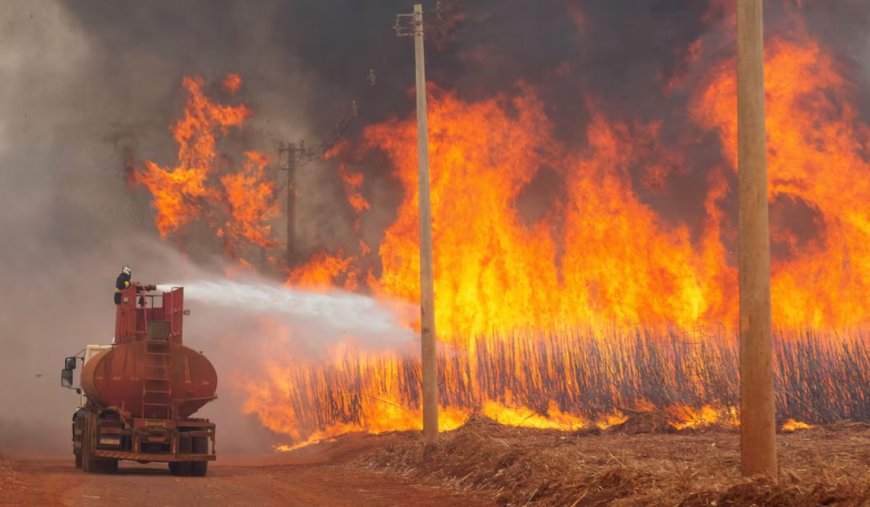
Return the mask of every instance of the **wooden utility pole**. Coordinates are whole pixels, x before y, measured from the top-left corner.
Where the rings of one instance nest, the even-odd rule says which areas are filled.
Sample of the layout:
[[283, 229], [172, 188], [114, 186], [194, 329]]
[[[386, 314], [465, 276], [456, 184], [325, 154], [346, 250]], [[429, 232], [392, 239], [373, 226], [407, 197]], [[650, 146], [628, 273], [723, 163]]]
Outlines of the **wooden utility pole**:
[[766, 151], [763, 22], [763, 0], [737, 0], [738, 120], [739, 223], [739, 307], [741, 406], [741, 467], [744, 475], [764, 474], [774, 478], [778, 475], [775, 443], [775, 407], [771, 328], [770, 257]]
[[298, 144], [279, 142], [278, 147], [279, 158], [286, 154], [287, 160], [286, 166], [278, 168], [287, 172], [287, 192], [286, 215], [287, 241], [286, 248], [286, 268], [291, 269], [295, 264], [297, 252], [296, 245], [296, 201], [298, 197], [297, 184], [297, 171], [315, 159], [320, 158], [338, 142], [351, 124], [358, 112], [357, 102], [354, 100], [332, 132], [313, 149], [306, 148], [304, 139], [300, 140]]
[[[399, 15], [395, 26], [398, 36], [414, 36], [415, 43], [417, 116], [418, 125], [419, 212], [420, 222], [421, 324], [423, 430], [424, 437], [428, 440], [434, 440], [438, 432], [438, 403], [435, 324], [434, 313], [434, 291], [430, 192], [426, 83], [425, 71], [423, 13], [421, 4], [415, 4], [412, 15]], [[411, 29], [400, 26], [400, 21], [406, 18], [412, 18]]]
[[288, 269], [292, 268], [295, 260], [293, 255], [296, 237], [295, 230], [296, 187], [296, 149], [295, 145], [291, 143], [288, 148], [288, 157], [287, 170], [288, 174], [287, 187], [286, 222], [287, 235], [286, 258], [286, 264]]
[[278, 147], [279, 155], [286, 154], [287, 162], [286, 166], [280, 169], [287, 171], [286, 233], [287, 235], [286, 252], [286, 256], [285, 261], [287, 269], [291, 269], [295, 263], [295, 246], [296, 240], [295, 221], [297, 192], [296, 183], [296, 176], [297, 162], [301, 155], [305, 153], [303, 140], [298, 148], [295, 143], [284, 144], [282, 141]]

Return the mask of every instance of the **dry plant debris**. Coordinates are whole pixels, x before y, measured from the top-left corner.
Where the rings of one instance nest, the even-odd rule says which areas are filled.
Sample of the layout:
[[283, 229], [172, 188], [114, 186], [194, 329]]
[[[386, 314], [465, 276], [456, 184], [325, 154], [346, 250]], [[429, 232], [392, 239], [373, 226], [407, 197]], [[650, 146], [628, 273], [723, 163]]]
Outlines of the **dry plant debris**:
[[406, 435], [357, 459], [357, 466], [400, 474], [406, 477], [493, 496], [500, 505], [572, 506], [625, 505], [736, 506], [813, 506], [817, 505], [870, 506], [870, 424], [849, 422], [778, 435], [780, 475], [778, 484], [766, 479], [746, 479], [739, 475], [739, 435], [736, 429], [715, 428], [699, 431], [638, 432], [640, 425], [629, 422], [622, 428], [574, 433], [505, 427], [478, 416], [459, 429], [442, 435], [435, 444], [426, 444], [413, 435]]

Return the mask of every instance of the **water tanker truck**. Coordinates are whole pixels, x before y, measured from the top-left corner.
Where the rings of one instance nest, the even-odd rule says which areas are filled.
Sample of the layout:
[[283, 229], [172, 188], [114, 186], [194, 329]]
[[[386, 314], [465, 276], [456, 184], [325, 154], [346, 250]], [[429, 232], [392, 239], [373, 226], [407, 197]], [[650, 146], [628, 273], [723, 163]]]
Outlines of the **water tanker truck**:
[[[158, 292], [155, 287], [134, 284], [122, 291], [120, 304], [116, 305], [115, 339], [113, 345], [87, 345], [83, 354], [66, 358], [62, 376], [62, 386], [77, 390], [81, 397], [80, 406], [72, 417], [72, 440], [76, 466], [87, 472], [114, 473], [120, 460], [134, 460], [141, 463], [166, 462], [172, 475], [205, 476], [208, 462], [215, 459], [215, 424], [205, 419], [190, 417], [198, 410], [216, 397], [217, 377], [215, 369], [203, 354], [182, 345], [182, 323], [185, 314], [183, 288], [173, 288], [167, 292]], [[81, 361], [80, 387], [73, 387], [73, 372]]]

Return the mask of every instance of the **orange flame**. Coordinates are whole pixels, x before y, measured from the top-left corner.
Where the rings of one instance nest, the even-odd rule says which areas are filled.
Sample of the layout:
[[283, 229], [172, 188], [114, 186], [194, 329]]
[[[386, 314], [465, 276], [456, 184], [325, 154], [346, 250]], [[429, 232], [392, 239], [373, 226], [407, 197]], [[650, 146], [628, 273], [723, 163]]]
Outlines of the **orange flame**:
[[[733, 65], [718, 65], [690, 106], [694, 126], [718, 134], [725, 162], [708, 170], [701, 221], [667, 218], [644, 200], [637, 186], [661, 193], [675, 167], [685, 172], [686, 159], [659, 146], [661, 123], [616, 123], [592, 101], [582, 149], [560, 143], [535, 91], [524, 85], [518, 94], [467, 102], [451, 92], [432, 88], [429, 114], [437, 330], [442, 347], [439, 354], [442, 430], [454, 427], [476, 412], [507, 425], [560, 429], [607, 428], [627, 420], [619, 407], [660, 408], [677, 430], [737, 424], [733, 367], [738, 351], [726, 328], [736, 326], [737, 292], [733, 253], [728, 252], [735, 236], [725, 208], [736, 163], [736, 98]], [[770, 192], [773, 222], [773, 317], [780, 330], [830, 330], [870, 326], [870, 270], [870, 163], [866, 154], [870, 132], [853, 107], [854, 90], [824, 48], [797, 29], [791, 40], [773, 39], [767, 53]], [[264, 366], [265, 377], [247, 382], [245, 411], [256, 414], [264, 425], [297, 441], [316, 442], [345, 432], [420, 429], [419, 362], [408, 351], [368, 352], [342, 343], [320, 361], [274, 356]], [[149, 161], [136, 179], [153, 193], [158, 227], [163, 237], [202, 215], [202, 202], [221, 202], [229, 211], [220, 234], [243, 237], [261, 247], [269, 246], [272, 187], [265, 179], [266, 158], [249, 153], [243, 173], [220, 176], [224, 189], [208, 185], [215, 158], [215, 133], [240, 124], [250, 114], [246, 108], [214, 105], [201, 94], [201, 80], [184, 79], [190, 98], [184, 117], [173, 129], [179, 145], [178, 166], [170, 172]], [[364, 130], [364, 149], [386, 155], [406, 193], [395, 218], [377, 249], [381, 272], [362, 267], [371, 250], [364, 241], [355, 255], [319, 253], [289, 273], [288, 284], [325, 290], [336, 286], [355, 291], [364, 285], [376, 295], [410, 301], [419, 300], [418, 216], [416, 126], [411, 118], [370, 126]], [[867, 338], [860, 331], [844, 336], [790, 334], [778, 341], [778, 378], [806, 388], [801, 351], [811, 350], [841, 379], [865, 380], [867, 355], [854, 355]], [[371, 206], [364, 194], [363, 177], [341, 161], [339, 171], [359, 230], [360, 218]], [[550, 177], [559, 182], [542, 203], [525, 206], [527, 189]], [[831, 415], [848, 410], [850, 401], [832, 383], [822, 385]], [[811, 217], [797, 227], [784, 218], [792, 205]], [[707, 49], [697, 42], [688, 58], [696, 63]], [[666, 85], [671, 92], [692, 81], [683, 76]], [[702, 330], [706, 323], [724, 323], [712, 335]]]
[[234, 73], [230, 73], [224, 78], [223, 83], [224, 88], [228, 91], [233, 94], [237, 93], [240, 88], [242, 84], [242, 79], [240, 75]]
[[787, 432], [793, 432], [799, 430], [811, 429], [813, 426], [809, 424], [792, 419], [788, 419], [782, 426], [782, 431]]
[[233, 231], [235, 235], [243, 237], [250, 242], [263, 248], [267, 248], [276, 244], [271, 238], [271, 226], [267, 221], [278, 215], [278, 208], [274, 198], [274, 185], [265, 172], [265, 168], [269, 160], [264, 156], [256, 152], [248, 151], [245, 155], [242, 172], [226, 174], [220, 178], [231, 213], [231, 220], [227, 220], [227, 228]]
[[[312, 289], [323, 289], [338, 285], [351, 289], [347, 284], [340, 285], [339, 278], [345, 275], [354, 259], [353, 257], [346, 257], [341, 253], [334, 255], [320, 253], [311, 258], [307, 263], [292, 270], [287, 281], [288, 286]], [[355, 280], [353, 273], [349, 273], [349, 280]]]
[[[558, 142], [534, 92], [526, 86], [516, 98], [497, 97], [468, 104], [449, 92], [432, 89], [429, 116], [437, 330], [447, 349], [439, 364], [444, 406], [470, 413], [477, 411], [504, 424], [567, 429], [618, 424], [625, 415], [601, 416], [610, 407], [643, 405], [644, 379], [637, 366], [651, 360], [656, 384], [675, 397], [705, 401], [695, 404], [656, 401], [676, 430], [740, 424], [734, 399], [715, 399], [736, 391], [721, 369], [737, 360], [735, 342], [701, 331], [705, 322], [736, 324], [736, 271], [727, 244], [733, 233], [723, 203], [730, 193], [728, 171], [714, 166], [708, 174], [703, 220], [694, 234], [688, 222], [665, 220], [639, 197], [628, 168], [640, 164], [647, 187], [660, 190], [671, 169], [662, 163], [683, 164], [682, 157], [658, 148], [659, 124], [615, 124], [593, 104], [584, 149], [575, 153]], [[782, 252], [773, 263], [773, 316], [779, 329], [856, 329], [870, 324], [866, 295], [870, 289], [870, 206], [870, 166], [862, 149], [870, 133], [851, 105], [852, 87], [838, 74], [830, 56], [816, 42], [774, 40], [767, 55], [770, 189], [774, 218], [783, 198], [799, 201], [815, 215], [816, 236], [774, 220], [773, 239]], [[276, 422], [261, 409], [265, 404], [334, 407], [340, 398], [339, 414], [366, 414], [353, 422], [355, 430], [373, 427], [382, 432], [384, 420], [371, 420], [377, 395], [417, 416], [419, 365], [396, 354], [381, 354], [377, 360], [362, 355], [273, 376], [269, 395], [250, 406], [270, 428]], [[391, 121], [365, 129], [366, 146], [388, 156], [406, 192], [395, 222], [388, 228], [378, 251], [383, 271], [377, 279], [365, 278], [354, 256], [323, 277], [331, 282], [352, 273], [382, 295], [416, 301], [419, 297], [416, 126], [410, 119]], [[732, 66], [721, 65], [695, 99], [690, 112], [697, 123], [720, 134], [726, 161], [736, 166], [736, 99]], [[866, 362], [866, 354], [847, 360], [866, 339], [860, 332], [843, 337], [826, 334], [806, 342], [794, 333], [780, 343], [779, 377], [805, 387], [800, 356], [788, 347], [806, 347], [846, 382], [853, 378], [848, 361]], [[552, 195], [546, 213], [534, 215], [520, 209], [523, 191], [547, 170], [566, 183]], [[636, 330], [647, 326], [692, 337], [678, 355], [652, 333]], [[306, 390], [309, 405], [276, 396], [278, 386], [290, 392]], [[393, 429], [415, 429], [418, 421], [384, 415]], [[609, 405], [591, 407], [582, 395], [596, 389]], [[578, 328], [605, 343], [600, 351], [579, 338]], [[836, 397], [839, 387], [824, 385], [839, 410], [849, 410]], [[699, 60], [704, 48], [698, 44], [691, 58]], [[341, 429], [328, 423], [330, 436]], [[600, 369], [586, 362], [602, 360]], [[353, 364], [354, 376], [343, 377]]]
[[[779, 240], [787, 254], [772, 266], [773, 319], [777, 325], [796, 328], [807, 326], [815, 329], [859, 327], [870, 323], [870, 313], [866, 296], [870, 289], [870, 214], [870, 189], [870, 164], [862, 150], [870, 141], [870, 128], [861, 122], [850, 101], [854, 96], [854, 87], [839, 74], [832, 58], [817, 42], [809, 39], [798, 26], [794, 41], [775, 39], [768, 46], [766, 64], [768, 159], [770, 178], [770, 200], [773, 205], [783, 201], [798, 202], [810, 210], [818, 234], [798, 245], [792, 231], [774, 231], [774, 247]], [[733, 75], [724, 67], [701, 96], [694, 109], [695, 117], [719, 131], [727, 160], [736, 168], [737, 139], [736, 108], [736, 84]]]
[[348, 201], [357, 214], [369, 209], [370, 205], [368, 201], [362, 194], [360, 190], [364, 180], [364, 174], [357, 172], [353, 172], [349, 170], [346, 164], [341, 164], [339, 168], [339, 175], [344, 183], [346, 192], [348, 196]]
[[[164, 168], [151, 161], [145, 161], [143, 170], [133, 173], [134, 181], [146, 187], [153, 197], [153, 206], [157, 213], [155, 219], [159, 234], [165, 238], [189, 223], [205, 218], [210, 220], [217, 236], [223, 238], [227, 252], [235, 256], [237, 238], [241, 238], [264, 249], [273, 245], [269, 220], [277, 215], [273, 182], [268, 178], [265, 169], [269, 160], [263, 155], [252, 150], [245, 153], [241, 170], [236, 172], [224, 167], [222, 176], [216, 173], [218, 135], [226, 135], [230, 127], [241, 127], [251, 113], [245, 104], [230, 106], [215, 103], [203, 92], [204, 82], [201, 77], [184, 77], [181, 85], [188, 95], [182, 118], [173, 124], [172, 133], [178, 146], [177, 165], [173, 168]], [[236, 74], [229, 74], [224, 81], [225, 88], [234, 93], [241, 87], [241, 77]]]
[[[461, 102], [453, 93], [433, 89], [430, 109], [432, 176], [432, 204], [437, 327], [442, 339], [521, 330], [554, 330], [584, 326], [677, 325], [687, 331], [704, 322], [736, 323], [736, 269], [722, 238], [731, 234], [722, 204], [729, 192], [727, 176], [715, 167], [709, 174], [701, 233], [693, 239], [689, 223], [667, 221], [637, 196], [628, 166], [645, 164], [644, 181], [655, 190], [670, 171], [658, 163], [644, 146], [657, 143], [658, 125], [625, 125], [612, 122], [593, 106], [585, 151], [574, 154], [560, 146], [536, 96], [528, 87], [515, 99], [499, 97], [474, 103]], [[774, 222], [773, 241], [785, 251], [773, 263], [773, 316], [778, 327], [823, 329], [859, 327], [870, 323], [870, 310], [863, 295], [870, 292], [870, 275], [862, 267], [870, 263], [870, 208], [856, 204], [870, 202], [870, 166], [859, 147], [868, 145], [868, 127], [860, 122], [850, 102], [851, 88], [816, 42], [773, 40], [767, 57], [768, 76], [771, 195], [774, 218], [783, 201], [800, 203], [814, 216], [815, 237]], [[419, 300], [418, 236], [415, 125], [411, 119], [367, 127], [364, 135], [369, 148], [386, 153], [406, 191], [397, 219], [387, 230], [378, 251], [383, 271], [372, 288], [382, 295]], [[727, 161], [736, 163], [736, 98], [731, 67], [721, 65], [708, 87], [696, 99], [691, 112], [698, 123], [720, 132]], [[563, 195], [554, 195], [548, 213], [531, 220], [517, 208], [523, 192], [546, 168], [553, 168], [566, 183]], [[360, 212], [369, 204], [358, 193], [359, 183], [342, 170], [351, 203]], [[357, 262], [349, 262], [343, 269], [357, 271]]]
[[[435, 251], [437, 329], [444, 338], [528, 329], [556, 329], [590, 325], [680, 324], [687, 329], [702, 319], [722, 320], [726, 312], [720, 298], [711, 295], [723, 270], [708, 262], [691, 241], [686, 226], [668, 226], [633, 194], [629, 173], [621, 169], [641, 156], [633, 148], [632, 128], [610, 123], [598, 113], [588, 129], [589, 151], [580, 155], [561, 155], [548, 148], [556, 145], [539, 101], [529, 91], [510, 102], [497, 98], [474, 104], [465, 104], [449, 93], [437, 92], [429, 113], [432, 127], [432, 208]], [[384, 269], [377, 288], [388, 295], [418, 299], [416, 156], [413, 140], [416, 132], [413, 122], [393, 122], [367, 129], [366, 138], [373, 147], [384, 150], [397, 167], [407, 193], [397, 220], [387, 231], [379, 252]], [[514, 205], [523, 190], [544, 166], [562, 167], [568, 183], [564, 203], [556, 203], [563, 216], [550, 216], [536, 223], [528, 223]], [[553, 222], [562, 224], [561, 238], [554, 239]]]
[[671, 415], [670, 425], [678, 430], [703, 428], [718, 425], [723, 425], [736, 427], [739, 426], [739, 416], [736, 407], [730, 407], [724, 408], [711, 405], [704, 405], [699, 409], [694, 408], [686, 405], [678, 404], [668, 408], [667, 412]]

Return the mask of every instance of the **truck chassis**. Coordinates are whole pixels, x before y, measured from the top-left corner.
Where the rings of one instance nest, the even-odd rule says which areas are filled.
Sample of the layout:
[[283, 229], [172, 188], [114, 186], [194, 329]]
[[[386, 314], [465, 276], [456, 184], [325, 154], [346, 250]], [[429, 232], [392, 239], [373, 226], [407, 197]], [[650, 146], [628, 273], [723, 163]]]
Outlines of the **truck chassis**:
[[181, 476], [206, 476], [208, 463], [216, 459], [215, 448], [215, 424], [203, 419], [153, 419], [128, 417], [122, 410], [115, 408], [100, 408], [90, 403], [73, 414], [72, 423], [72, 440], [76, 466], [86, 472], [103, 473], [115, 473], [119, 460], [133, 460], [141, 463], [156, 462], [168, 462], [171, 474]]

